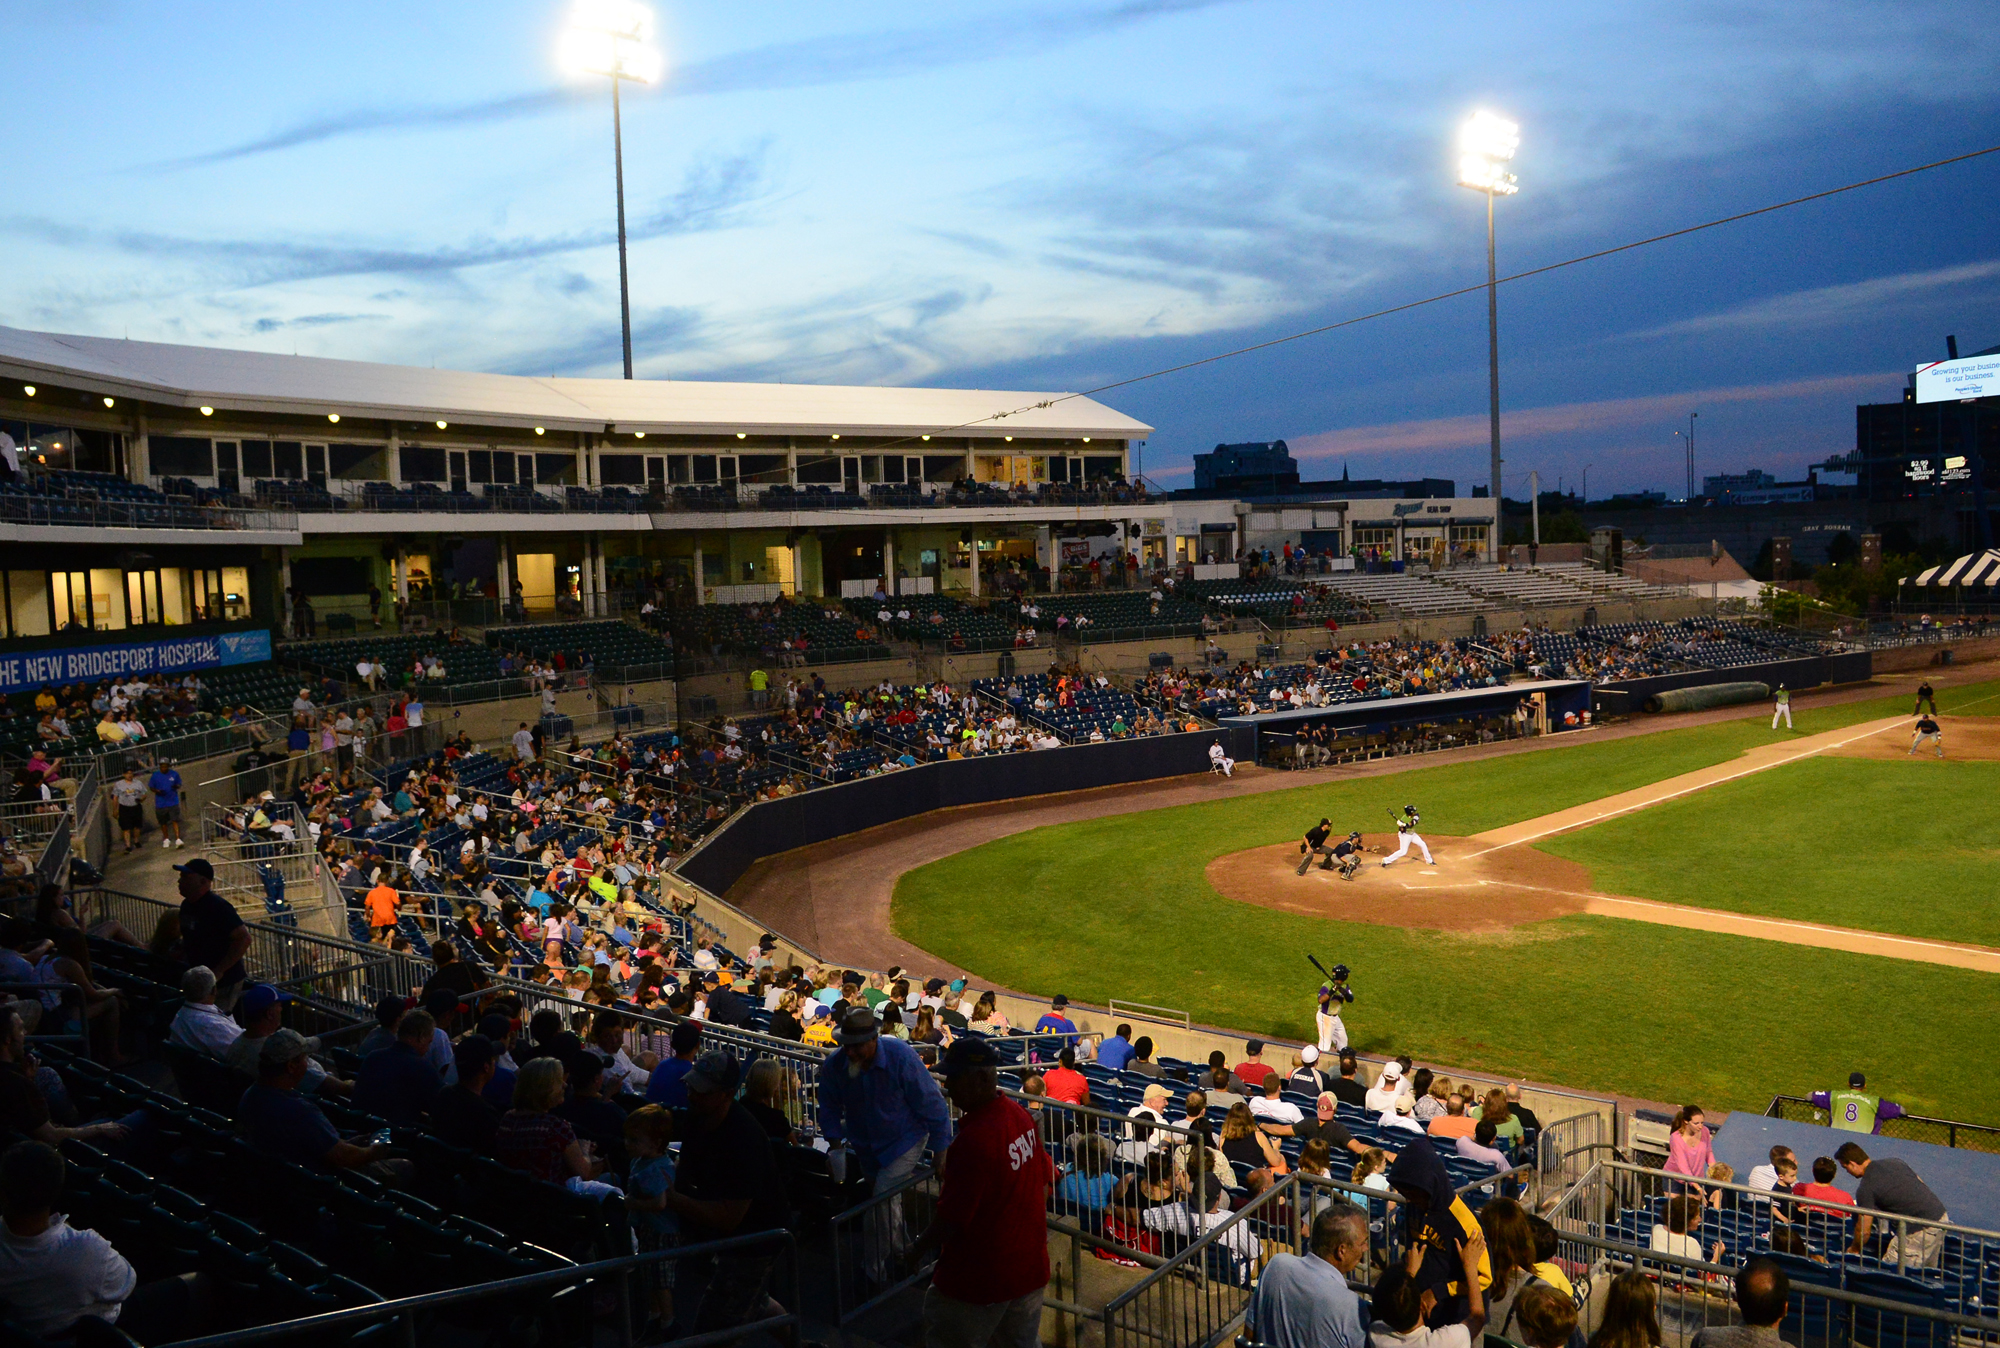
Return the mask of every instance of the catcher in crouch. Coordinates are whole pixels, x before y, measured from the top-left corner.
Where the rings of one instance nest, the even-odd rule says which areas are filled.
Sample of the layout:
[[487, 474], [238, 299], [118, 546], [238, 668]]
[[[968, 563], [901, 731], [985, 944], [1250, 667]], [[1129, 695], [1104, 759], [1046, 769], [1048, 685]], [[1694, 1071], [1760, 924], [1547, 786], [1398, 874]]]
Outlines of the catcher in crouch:
[[1308, 830], [1301, 844], [1302, 859], [1295, 874], [1303, 876], [1316, 857], [1323, 857], [1322, 870], [1334, 869], [1337, 863], [1343, 879], [1352, 880], [1360, 863], [1362, 853], [1361, 834], [1357, 831], [1329, 847], [1326, 842], [1330, 834], [1330, 820], [1323, 818], [1316, 827]]

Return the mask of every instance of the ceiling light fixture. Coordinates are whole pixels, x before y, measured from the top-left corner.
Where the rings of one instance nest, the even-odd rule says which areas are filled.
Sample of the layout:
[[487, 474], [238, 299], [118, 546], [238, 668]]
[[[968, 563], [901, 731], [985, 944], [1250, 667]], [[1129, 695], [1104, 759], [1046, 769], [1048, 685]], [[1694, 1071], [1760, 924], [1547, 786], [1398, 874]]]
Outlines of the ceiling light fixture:
[[534, 434], [540, 436], [545, 434], [545, 429], [540, 426], [533, 427]]
[[437, 429], [442, 430], [447, 429], [447, 422], [443, 420], [438, 420], [434, 423]]
[[645, 432], [635, 432], [635, 438], [640, 439], [644, 439], [646, 434]]
[[199, 408], [200, 414], [206, 417], [212, 416], [214, 412], [213, 406], [204, 405]]
[[331, 413], [327, 414], [328, 423], [337, 424], [341, 421], [340, 414], [336, 413]]
[[35, 385], [24, 385], [24, 391], [26, 396], [31, 398], [36, 396], [37, 390]]
[[102, 400], [105, 407], [110, 410], [115, 404], [115, 400], [109, 396], [105, 396]]

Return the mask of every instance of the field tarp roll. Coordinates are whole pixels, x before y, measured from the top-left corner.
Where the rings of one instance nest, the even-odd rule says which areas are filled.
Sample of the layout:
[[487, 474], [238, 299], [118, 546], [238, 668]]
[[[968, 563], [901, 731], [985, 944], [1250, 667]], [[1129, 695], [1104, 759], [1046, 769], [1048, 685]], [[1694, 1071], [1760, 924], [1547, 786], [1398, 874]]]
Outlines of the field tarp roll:
[[1644, 704], [1645, 710], [1652, 713], [1689, 711], [1761, 701], [1771, 697], [1771, 687], [1761, 682], [1732, 682], [1665, 690], [1648, 697]]
[[1628, 693], [1636, 704], [1642, 705], [1652, 696], [1667, 690], [1736, 682], [1761, 682], [1773, 688], [1781, 684], [1795, 691], [1816, 687], [1823, 684], [1861, 682], [1871, 677], [1872, 655], [1868, 651], [1819, 656], [1806, 656], [1722, 669], [1703, 669], [1610, 682], [1602, 686]]
[[1254, 763], [1256, 730], [1227, 728], [1215, 731], [1172, 734], [932, 763], [751, 805], [710, 836], [677, 870], [690, 881], [721, 897], [760, 859], [936, 810], [1208, 772], [1208, 746], [1219, 741], [1230, 758]]

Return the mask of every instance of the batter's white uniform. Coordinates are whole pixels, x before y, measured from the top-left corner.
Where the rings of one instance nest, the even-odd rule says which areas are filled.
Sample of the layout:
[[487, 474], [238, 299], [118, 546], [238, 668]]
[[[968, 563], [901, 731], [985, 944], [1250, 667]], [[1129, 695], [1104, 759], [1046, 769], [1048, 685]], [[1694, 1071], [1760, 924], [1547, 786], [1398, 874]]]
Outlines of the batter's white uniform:
[[[1316, 1012], [1316, 1021], [1318, 1033], [1318, 1047], [1321, 1054], [1344, 1052], [1348, 1048], [1349, 1038], [1337, 1009], [1332, 1011], [1322, 1010]], [[1338, 1003], [1329, 1004], [1337, 1007]]]
[[1234, 760], [1227, 757], [1222, 747], [1218, 742], [1209, 747], [1209, 755], [1212, 765], [1226, 776], [1233, 776]]
[[1412, 817], [1397, 820], [1397, 827], [1400, 835], [1400, 845], [1396, 852], [1383, 860], [1381, 865], [1385, 868], [1408, 853], [1413, 845], [1417, 848], [1426, 864], [1435, 864], [1425, 841], [1416, 831], [1415, 825], [1418, 821]]

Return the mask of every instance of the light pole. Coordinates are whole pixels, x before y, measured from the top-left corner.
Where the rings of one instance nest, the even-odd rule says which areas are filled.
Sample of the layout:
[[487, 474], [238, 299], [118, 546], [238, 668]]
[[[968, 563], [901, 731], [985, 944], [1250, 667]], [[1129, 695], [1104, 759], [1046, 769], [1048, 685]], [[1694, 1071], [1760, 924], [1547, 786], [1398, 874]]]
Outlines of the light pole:
[[566, 71], [574, 75], [601, 75], [610, 79], [612, 98], [624, 379], [634, 378], [630, 312], [622, 154], [621, 80], [650, 85], [660, 77], [664, 60], [653, 43], [653, 18], [649, 8], [632, 0], [575, 0], [561, 44], [560, 61]]
[[1587, 462], [1583, 469], [1582, 505], [1587, 507], [1589, 501], [1587, 486], [1588, 472], [1591, 465]]
[[1686, 438], [1687, 474], [1687, 499], [1690, 506], [1694, 503], [1696, 496], [1696, 475], [1694, 453], [1695, 422], [1699, 412], [1689, 412], [1689, 427]]
[[1462, 126], [1459, 139], [1460, 157], [1458, 184], [1485, 194], [1488, 254], [1489, 382], [1489, 407], [1491, 444], [1490, 485], [1496, 513], [1500, 509], [1502, 465], [1499, 402], [1497, 341], [1497, 274], [1494, 223], [1494, 197], [1518, 192], [1517, 178], [1502, 167], [1512, 159], [1519, 146], [1519, 125], [1483, 111], [1476, 113]]

